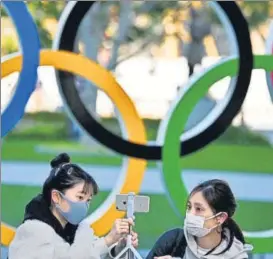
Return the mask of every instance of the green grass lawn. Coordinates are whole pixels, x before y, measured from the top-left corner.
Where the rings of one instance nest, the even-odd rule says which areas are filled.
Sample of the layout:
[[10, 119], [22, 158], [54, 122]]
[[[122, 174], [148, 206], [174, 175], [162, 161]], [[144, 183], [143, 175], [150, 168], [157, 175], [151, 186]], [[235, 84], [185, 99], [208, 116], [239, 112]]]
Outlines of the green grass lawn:
[[[27, 115], [25, 119], [31, 121], [23, 124], [5, 138], [2, 144], [2, 160], [7, 161], [49, 162], [55, 155], [61, 152], [65, 152], [70, 153], [74, 163], [78, 163], [111, 166], [120, 166], [122, 162], [122, 156], [109, 154], [105, 149], [100, 146], [91, 149], [74, 142], [66, 140], [68, 136], [64, 135], [65, 123], [63, 115], [45, 114], [39, 119], [39, 114], [34, 118], [40, 123], [30, 128], [29, 126], [34, 120], [32, 115]], [[182, 168], [250, 172], [257, 172], [273, 174], [273, 150], [261, 137], [231, 127], [225, 134], [212, 144], [201, 150], [180, 160]], [[137, 215], [136, 228], [140, 236], [140, 248], [151, 248], [158, 236], [170, 228], [182, 226], [183, 220], [175, 214], [165, 195], [149, 195], [151, 198], [151, 211], [147, 214], [141, 214]], [[2, 203], [1, 208], [2, 220], [14, 226], [18, 226], [22, 219], [24, 212], [24, 208], [27, 202], [40, 191], [40, 187], [15, 186], [2, 184]], [[241, 226], [245, 230], [265, 230], [273, 228], [273, 220], [272, 222], [273, 208], [272, 203], [238, 201], [239, 205], [236, 218]], [[149, 141], [154, 139], [157, 133], [158, 121], [146, 121], [145, 124]], [[103, 124], [118, 134], [119, 128], [116, 120], [105, 120]], [[92, 209], [95, 209], [106, 197], [109, 193], [101, 192], [95, 200]], [[41, 152], [37, 152], [37, 147], [43, 147], [51, 150], [51, 153]], [[149, 162], [148, 167], [155, 167], [155, 162]], [[50, 120], [54, 127], [47, 125]], [[74, 151], [80, 152], [74, 155]]]
[[[147, 214], [138, 214], [136, 221], [136, 229], [140, 236], [140, 248], [151, 248], [157, 238], [165, 231], [174, 227], [182, 227], [183, 220], [176, 215], [172, 209], [167, 199], [164, 195], [150, 195], [151, 199], [151, 203], [150, 212]], [[30, 199], [40, 192], [41, 187], [12, 186], [14, 185], [2, 185], [2, 221], [10, 224], [14, 226], [18, 226], [22, 220], [25, 206]], [[272, 203], [262, 203], [239, 201], [239, 207], [236, 216], [236, 218], [241, 227], [245, 230], [265, 230], [273, 228], [272, 216], [273, 214], [273, 208]], [[102, 192], [95, 198], [91, 209], [94, 210], [107, 197], [108, 193]]]
[[[273, 149], [268, 147], [225, 145], [213, 144], [199, 152], [181, 159], [181, 164], [186, 168], [207, 169], [250, 172], [273, 173]], [[151, 211], [147, 214], [141, 214], [137, 215], [136, 228], [140, 236], [140, 247], [149, 249], [154, 243], [158, 236], [170, 228], [182, 226], [183, 220], [176, 215], [170, 205], [167, 199], [164, 195], [150, 195], [151, 199]], [[2, 149], [2, 159], [11, 161], [16, 160], [24, 161], [47, 162], [53, 158], [54, 154], [39, 153], [34, 148], [38, 145], [50, 146], [68, 151], [74, 149], [80, 150], [84, 148], [76, 143], [65, 141], [44, 141], [9, 140], [4, 142]], [[14, 186], [2, 185], [2, 220], [16, 227], [22, 220], [25, 205], [31, 198], [39, 192], [40, 188], [38, 187]], [[263, 230], [273, 228], [272, 216], [273, 214], [273, 208], [272, 203], [238, 201], [239, 206], [236, 218], [244, 230]], [[102, 165], [110, 165], [117, 166], [121, 164], [121, 156], [91, 155], [89, 156], [72, 156], [74, 162], [79, 163]], [[96, 199], [92, 209], [94, 209], [104, 200], [108, 193], [102, 191]], [[153, 162], [148, 166], [156, 166]]]
[[[2, 160], [9, 161], [13, 161], [48, 162], [56, 155], [54, 154], [37, 152], [36, 148], [39, 146], [51, 147], [53, 150], [57, 148], [60, 150], [55, 153], [64, 152], [69, 153], [69, 150], [84, 150], [83, 146], [76, 142], [68, 141], [52, 141], [22, 140], [15, 140], [11, 140], [3, 141], [2, 148]], [[72, 156], [73, 162], [78, 163], [92, 164], [111, 165], [121, 165], [121, 157], [119, 156], [93, 155], [90, 150], [90, 156], [77, 156], [79, 155]], [[86, 148], [86, 154], [88, 151]]]
[[[273, 148], [269, 147], [232, 145], [212, 144], [200, 151], [181, 159], [181, 164], [185, 168], [238, 171], [273, 173]], [[93, 154], [97, 152], [90, 151], [76, 142], [64, 141], [53, 141], [21, 140], [8, 140], [3, 140], [2, 151], [2, 160], [7, 161], [24, 161], [49, 162], [54, 156], [54, 154], [44, 153], [37, 152], [36, 147], [41, 146], [51, 147], [53, 149], [57, 148], [56, 154], [59, 152], [69, 152], [69, 150], [86, 150], [86, 153], [90, 152], [90, 155], [72, 155], [73, 162], [80, 163], [102, 165], [110, 165], [117, 166], [121, 164], [122, 160], [122, 156], [115, 155], [115, 156], [103, 154]], [[149, 166], [154, 166], [156, 163], [149, 163]]]

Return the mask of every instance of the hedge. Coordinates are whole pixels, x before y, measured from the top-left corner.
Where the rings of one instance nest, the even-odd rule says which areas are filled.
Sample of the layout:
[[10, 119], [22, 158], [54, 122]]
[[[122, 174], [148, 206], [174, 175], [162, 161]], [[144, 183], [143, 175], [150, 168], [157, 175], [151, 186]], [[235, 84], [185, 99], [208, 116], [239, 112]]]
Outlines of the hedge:
[[[57, 140], [67, 140], [71, 137], [71, 132], [69, 132], [69, 125], [70, 121], [65, 113], [60, 113], [41, 112], [39, 113], [26, 114], [22, 120], [18, 125], [7, 137], [7, 139], [13, 139], [50, 140], [48, 141]], [[270, 146], [270, 143], [263, 136], [249, 130], [247, 128], [230, 126], [216, 141], [222, 144], [234, 144], [249, 145]], [[144, 119], [148, 140], [155, 140], [160, 120]], [[115, 118], [102, 118], [100, 121], [106, 128], [119, 135], [121, 134], [118, 122]]]

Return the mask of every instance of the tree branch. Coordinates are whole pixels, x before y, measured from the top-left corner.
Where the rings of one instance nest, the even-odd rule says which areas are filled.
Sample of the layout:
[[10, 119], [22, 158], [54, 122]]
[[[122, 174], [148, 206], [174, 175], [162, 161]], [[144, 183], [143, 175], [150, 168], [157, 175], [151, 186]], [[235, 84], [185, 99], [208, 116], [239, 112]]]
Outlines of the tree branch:
[[155, 39], [154, 38], [150, 38], [150, 39], [141, 44], [139, 48], [132, 53], [123, 58], [119, 60], [114, 64], [110, 67], [108, 67], [108, 70], [113, 70], [119, 65], [129, 59], [138, 54], [142, 52], [153, 42], [154, 42]]

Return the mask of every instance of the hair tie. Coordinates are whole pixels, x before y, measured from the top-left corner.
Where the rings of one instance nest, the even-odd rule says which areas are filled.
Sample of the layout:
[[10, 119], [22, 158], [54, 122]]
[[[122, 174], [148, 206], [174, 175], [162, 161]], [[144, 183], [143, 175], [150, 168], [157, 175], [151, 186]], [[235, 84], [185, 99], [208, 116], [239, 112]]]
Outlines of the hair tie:
[[[56, 177], [58, 173], [62, 170], [65, 165], [68, 165], [72, 163], [67, 162], [69, 163], [64, 163], [59, 166], [55, 169], [55, 175]], [[70, 172], [69, 174], [71, 174]]]

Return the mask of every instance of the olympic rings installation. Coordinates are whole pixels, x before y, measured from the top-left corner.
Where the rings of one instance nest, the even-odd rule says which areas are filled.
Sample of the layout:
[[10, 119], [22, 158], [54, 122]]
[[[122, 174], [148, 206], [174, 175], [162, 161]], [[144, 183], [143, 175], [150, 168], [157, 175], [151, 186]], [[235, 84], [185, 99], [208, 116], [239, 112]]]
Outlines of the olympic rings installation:
[[[55, 50], [40, 50], [37, 32], [32, 18], [23, 2], [2, 2], [12, 18], [18, 31], [23, 55], [15, 55], [11, 58], [4, 61], [1, 67], [2, 78], [16, 71], [21, 71], [15, 95], [8, 107], [1, 116], [1, 137], [5, 136], [19, 121], [23, 114], [26, 103], [34, 89], [37, 77], [37, 66], [52, 66], [59, 70], [56, 74], [64, 101], [69, 113], [79, 124], [86, 131], [99, 142], [119, 153], [128, 156], [123, 162], [122, 173], [113, 191], [106, 200], [88, 219], [97, 234], [102, 235], [109, 231], [115, 218], [125, 215], [115, 210], [115, 194], [132, 191], [138, 194], [146, 166], [146, 160], [161, 160], [160, 166], [170, 201], [181, 215], [185, 213], [182, 207], [188, 194], [180, 177], [181, 167], [179, 161], [181, 155], [185, 156], [205, 146], [214, 140], [225, 131], [240, 108], [248, 90], [252, 69], [263, 69], [268, 72], [273, 71], [273, 55], [253, 57], [248, 26], [240, 10], [234, 2], [220, 2], [216, 3], [226, 15], [230, 22], [237, 40], [238, 50], [238, 58], [234, 57], [222, 61], [203, 73], [191, 79], [189, 84], [179, 95], [173, 104], [166, 119], [160, 126], [157, 142], [160, 146], [146, 146], [145, 128], [132, 102], [110, 73], [94, 62], [82, 56], [72, 53], [75, 34], [83, 17], [94, 2], [72, 2], [67, 5], [60, 20], [60, 29], [54, 46]], [[94, 83], [109, 96], [118, 109], [125, 127], [123, 134], [128, 140], [123, 139], [109, 132], [93, 119], [82, 103], [75, 87], [72, 73], [86, 78]], [[231, 94], [224, 109], [212, 118], [213, 123], [206, 128], [197, 135], [180, 143], [180, 137], [188, 118], [194, 107], [214, 83], [226, 76], [237, 76]], [[262, 253], [273, 252], [273, 237], [269, 235], [262, 235], [258, 232], [246, 233], [247, 240], [253, 244], [256, 253]], [[6, 246], [12, 241], [15, 229], [1, 222], [1, 243]], [[24, 96], [23, 100], [17, 98], [18, 93]], [[8, 123], [10, 119], [11, 111], [14, 119]], [[27, 47], [28, 43], [31, 47], [31, 52]], [[27, 66], [30, 71], [26, 75]]]
[[[182, 141], [181, 145], [184, 148], [180, 150], [182, 155], [186, 155], [196, 151], [207, 145], [221, 135], [231, 123], [233, 118], [237, 114], [246, 95], [250, 81], [253, 62], [252, 50], [247, 22], [245, 20], [238, 6], [233, 2], [228, 3], [220, 1], [216, 3], [212, 1], [207, 1], [211, 6], [219, 15], [227, 26], [227, 32], [234, 32], [229, 39], [232, 46], [236, 40], [239, 49], [240, 63], [238, 77], [233, 87], [234, 91], [229, 94], [229, 99], [225, 100], [226, 104], [223, 110], [214, 115], [212, 119], [213, 123], [209, 124], [202, 131], [198, 130], [196, 135]], [[160, 160], [162, 155], [161, 146], [152, 146], [142, 145], [125, 140], [107, 130], [98, 123], [86, 109], [76, 89], [75, 81], [73, 75], [68, 73], [57, 72], [57, 78], [60, 83], [59, 87], [68, 110], [71, 114], [86, 131], [94, 138], [102, 144], [123, 155], [141, 158], [151, 160]], [[64, 12], [59, 22], [60, 26], [54, 44], [54, 49], [63, 50], [73, 52], [78, 29], [84, 16], [96, 1], [91, 1], [79, 2], [75, 1], [70, 3]]]

